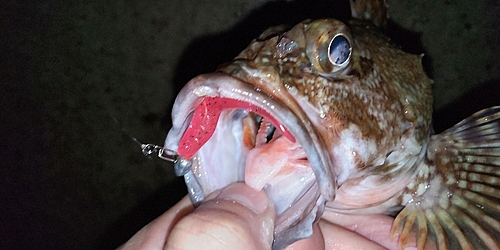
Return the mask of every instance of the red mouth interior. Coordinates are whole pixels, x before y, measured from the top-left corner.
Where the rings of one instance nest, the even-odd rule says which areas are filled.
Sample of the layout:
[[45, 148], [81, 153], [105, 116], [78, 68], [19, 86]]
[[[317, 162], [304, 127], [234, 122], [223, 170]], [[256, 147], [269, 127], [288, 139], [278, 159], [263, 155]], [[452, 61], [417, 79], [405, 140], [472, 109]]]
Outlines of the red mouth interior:
[[196, 109], [190, 123], [179, 144], [178, 153], [181, 156], [186, 159], [191, 159], [198, 150], [210, 139], [214, 132], [218, 122], [221, 112], [227, 109], [243, 109], [257, 114], [267, 119], [286, 137], [291, 141], [295, 143], [295, 139], [288, 130], [265, 110], [251, 103], [229, 98], [213, 97], [205, 97], [204, 99]]

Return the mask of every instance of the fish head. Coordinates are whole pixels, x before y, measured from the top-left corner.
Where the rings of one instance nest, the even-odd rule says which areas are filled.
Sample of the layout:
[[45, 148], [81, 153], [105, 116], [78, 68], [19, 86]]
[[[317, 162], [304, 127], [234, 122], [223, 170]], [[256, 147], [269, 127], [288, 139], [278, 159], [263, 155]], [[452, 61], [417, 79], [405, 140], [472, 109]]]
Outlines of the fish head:
[[[298, 239], [308, 237], [312, 231], [312, 223], [321, 216], [326, 202], [334, 202], [337, 190], [350, 180], [375, 175], [386, 176], [398, 164], [388, 164], [387, 158], [397, 152], [403, 155], [419, 153], [420, 149], [408, 150], [404, 141], [409, 140], [418, 147], [428, 138], [432, 104], [430, 82], [421, 65], [421, 56], [408, 54], [398, 49], [368, 24], [358, 21], [347, 24], [334, 19], [305, 20], [291, 28], [281, 26], [270, 28], [257, 38], [232, 61], [219, 67], [215, 73], [201, 75], [188, 82], [177, 97], [172, 111], [173, 125], [166, 138], [165, 148], [176, 150], [181, 157], [190, 161], [196, 185], [202, 189], [195, 194], [203, 197], [234, 182], [245, 182], [256, 189], [265, 189], [277, 209], [275, 232], [280, 245], [286, 245]], [[270, 133], [271, 127], [277, 130]]]

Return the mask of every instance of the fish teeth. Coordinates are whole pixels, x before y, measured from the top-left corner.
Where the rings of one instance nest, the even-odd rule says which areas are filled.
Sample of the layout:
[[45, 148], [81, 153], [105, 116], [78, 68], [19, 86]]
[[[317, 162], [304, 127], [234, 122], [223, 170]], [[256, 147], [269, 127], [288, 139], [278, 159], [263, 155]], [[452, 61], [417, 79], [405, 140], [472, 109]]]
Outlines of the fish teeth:
[[259, 128], [256, 136], [256, 140], [255, 147], [258, 147], [263, 145], [267, 143], [268, 141], [268, 131], [270, 130], [270, 126], [272, 126], [272, 125], [266, 118], [262, 117], [261, 118], [257, 120], [260, 120]]
[[256, 143], [255, 147], [257, 147], [270, 142], [270, 141], [279, 137], [280, 135], [275, 126], [267, 119], [259, 116], [257, 120], [258, 123], [259, 121], [259, 128], [256, 137]]

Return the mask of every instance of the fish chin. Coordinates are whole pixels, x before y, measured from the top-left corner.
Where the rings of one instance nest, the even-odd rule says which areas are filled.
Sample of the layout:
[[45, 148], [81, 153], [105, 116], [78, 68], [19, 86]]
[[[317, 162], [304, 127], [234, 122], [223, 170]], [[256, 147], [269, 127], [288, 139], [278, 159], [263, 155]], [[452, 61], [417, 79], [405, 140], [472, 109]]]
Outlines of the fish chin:
[[[201, 188], [203, 194], [196, 194], [205, 197], [214, 191], [236, 182], [245, 182], [255, 189], [264, 189], [275, 206], [276, 213], [274, 249], [281, 249], [297, 240], [308, 237], [312, 234], [312, 224], [321, 217], [326, 201], [333, 200], [336, 188], [330, 157], [322, 141], [309, 120], [300, 119], [287, 107], [264, 93], [257, 91], [249, 84], [222, 73], [215, 73], [200, 76], [190, 81], [178, 95], [172, 111], [173, 125], [166, 138], [165, 148], [187, 153], [179, 154], [191, 161], [191, 168], [197, 183]], [[203, 124], [192, 124], [198, 117], [197, 109], [203, 104], [202, 112], [213, 108], [216, 103], [225, 100], [248, 108], [229, 108], [219, 111], [214, 128], [210, 128], [209, 113], [202, 113]], [[272, 122], [277, 129], [274, 137], [267, 143], [259, 142], [259, 124], [256, 120], [257, 116]], [[192, 137], [193, 142], [201, 140], [204, 134], [214, 133], [198, 146], [194, 143], [185, 143], [187, 137]], [[207, 104], [206, 99], [214, 101]]]

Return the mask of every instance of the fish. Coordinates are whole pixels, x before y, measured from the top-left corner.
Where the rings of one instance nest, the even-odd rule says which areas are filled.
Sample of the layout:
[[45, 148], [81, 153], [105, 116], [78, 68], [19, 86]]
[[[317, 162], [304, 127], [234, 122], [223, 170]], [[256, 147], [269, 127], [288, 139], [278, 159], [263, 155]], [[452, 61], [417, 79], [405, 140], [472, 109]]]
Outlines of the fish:
[[278, 26], [267, 29], [230, 62], [222, 65], [213, 73], [202, 74], [189, 81], [177, 95], [172, 111], [172, 126], [165, 140], [164, 149], [177, 152], [176, 172], [184, 177], [191, 200], [196, 205], [211, 193], [232, 183], [243, 182], [257, 190], [264, 190], [275, 205], [276, 215], [273, 249], [282, 249], [296, 241], [312, 235], [312, 227], [326, 211], [348, 214], [387, 214], [395, 217], [391, 232], [397, 238], [399, 249], [412, 244], [423, 250], [430, 241], [439, 249], [500, 249], [500, 116], [500, 105], [477, 112], [440, 134], [435, 134], [432, 127], [432, 82], [422, 67], [422, 56], [405, 52], [379, 31], [388, 18], [385, 1], [367, 4], [362, 1], [351, 1], [352, 20], [345, 22], [329, 18], [303, 21], [292, 27]]

